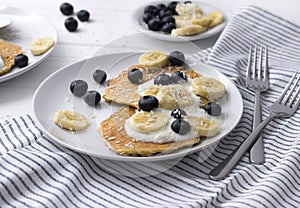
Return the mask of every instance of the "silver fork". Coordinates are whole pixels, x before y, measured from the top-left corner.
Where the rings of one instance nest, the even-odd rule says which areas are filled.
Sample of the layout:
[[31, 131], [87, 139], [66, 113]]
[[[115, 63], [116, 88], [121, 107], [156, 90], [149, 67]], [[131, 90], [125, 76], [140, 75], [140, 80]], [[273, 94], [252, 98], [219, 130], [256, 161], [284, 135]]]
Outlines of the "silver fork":
[[[252, 46], [250, 48], [247, 69], [246, 84], [247, 88], [251, 88], [255, 90], [254, 118], [253, 119], [253, 130], [261, 123], [261, 112], [260, 93], [269, 89], [269, 80], [268, 57], [268, 47], [260, 47], [259, 57], [258, 58], [257, 47], [255, 46], [253, 51]], [[263, 164], [265, 160], [263, 144], [262, 136], [261, 135], [255, 144], [254, 144], [249, 153], [249, 159], [251, 163], [259, 164]]]
[[247, 139], [246, 139], [220, 164], [213, 170], [209, 173], [209, 177], [214, 180], [224, 179], [231, 170], [238, 162], [241, 158], [257, 140], [260, 134], [268, 123], [275, 117], [289, 117], [293, 115], [299, 107], [300, 101], [300, 85], [299, 81], [300, 77], [300, 73], [296, 72], [285, 89], [275, 103], [272, 104], [270, 108], [270, 113], [268, 117], [259, 125], [254, 130]]

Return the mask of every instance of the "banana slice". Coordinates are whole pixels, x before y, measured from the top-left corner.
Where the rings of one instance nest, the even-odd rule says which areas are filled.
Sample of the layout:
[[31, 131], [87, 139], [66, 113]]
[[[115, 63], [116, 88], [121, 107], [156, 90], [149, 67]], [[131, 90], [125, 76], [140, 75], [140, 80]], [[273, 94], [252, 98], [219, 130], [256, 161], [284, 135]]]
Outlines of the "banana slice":
[[187, 25], [191, 25], [192, 23], [191, 19], [188, 17], [175, 15], [173, 16], [175, 20], [176, 28], [181, 28], [187, 26]]
[[82, 115], [78, 113], [67, 110], [60, 110], [56, 112], [54, 118], [54, 122], [59, 126], [64, 129], [73, 131], [82, 130], [86, 128], [89, 124], [88, 120]]
[[209, 23], [208, 27], [209, 26], [211, 28], [216, 26], [222, 23], [223, 21], [223, 16], [221, 12], [219, 11], [216, 11], [209, 13], [208, 16], [209, 17], [213, 20]]
[[139, 59], [139, 63], [144, 66], [147, 67], [160, 67], [164, 66], [168, 64], [168, 55], [162, 52], [158, 51], [151, 51], [146, 53], [145, 53], [140, 56]]
[[141, 111], [137, 111], [136, 113], [132, 115], [129, 119], [129, 123], [135, 130], [140, 132], [143, 133], [147, 133], [159, 130], [159, 129], [163, 128], [167, 125], [168, 121], [168, 117], [164, 114], [160, 112], [156, 112], [152, 111], [151, 112]]
[[180, 36], [189, 36], [199, 34], [205, 32], [207, 29], [207, 27], [204, 27], [200, 25], [190, 25], [180, 28], [173, 29], [171, 32], [171, 35]]
[[212, 18], [207, 16], [202, 16], [204, 17], [194, 19], [191, 21], [193, 25], [194, 24], [203, 26], [207, 26], [212, 22]]
[[197, 129], [199, 136], [203, 136], [208, 137], [214, 136], [219, 133], [220, 130], [219, 127], [218, 123], [214, 120], [210, 119], [196, 117], [192, 116], [188, 116], [187, 119], [190, 124], [192, 127]]
[[54, 40], [51, 38], [40, 38], [33, 40], [31, 44], [30, 45], [30, 50], [33, 55], [39, 55], [43, 54], [49, 50], [54, 44]]
[[190, 18], [188, 19], [197, 18], [201, 18], [203, 15], [203, 11], [199, 6], [198, 4], [190, 4], [178, 3], [175, 9], [179, 15], [180, 16], [184, 16]]
[[196, 78], [192, 80], [192, 89], [195, 94], [203, 97], [209, 100], [213, 100], [222, 97], [225, 93], [225, 86], [219, 81], [213, 78], [206, 77], [202, 77], [200, 78]]

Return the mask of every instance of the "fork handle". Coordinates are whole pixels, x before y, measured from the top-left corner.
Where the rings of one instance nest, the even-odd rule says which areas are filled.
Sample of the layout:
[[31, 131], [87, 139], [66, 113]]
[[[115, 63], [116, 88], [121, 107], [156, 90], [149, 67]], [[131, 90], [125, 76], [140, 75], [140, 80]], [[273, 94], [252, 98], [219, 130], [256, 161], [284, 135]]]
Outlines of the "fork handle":
[[[251, 163], [258, 164], [263, 164], [265, 160], [263, 143], [262, 136], [260, 136], [255, 143], [251, 148], [249, 152], [249, 159]], [[260, 90], [256, 90], [255, 99], [254, 110], [253, 129], [255, 129], [261, 122], [261, 109], [260, 94]]]
[[227, 158], [214, 169], [209, 173], [209, 177], [214, 180], [219, 180], [225, 178], [227, 175], [232, 169], [239, 161], [242, 157], [257, 140], [259, 137], [262, 131], [265, 127], [275, 116], [275, 115], [271, 113], [250, 135], [250, 136], [243, 141]]

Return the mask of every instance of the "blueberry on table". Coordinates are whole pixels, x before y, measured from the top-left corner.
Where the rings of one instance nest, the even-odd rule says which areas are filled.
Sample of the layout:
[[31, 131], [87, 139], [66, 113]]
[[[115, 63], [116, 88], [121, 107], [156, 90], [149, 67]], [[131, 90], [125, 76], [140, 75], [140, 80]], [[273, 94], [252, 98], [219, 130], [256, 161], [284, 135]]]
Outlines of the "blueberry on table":
[[185, 73], [181, 71], [176, 71], [178, 72], [175, 72], [171, 74], [171, 78], [172, 78], [174, 83], [181, 83], [186, 82], [188, 78], [186, 74]]
[[169, 23], [165, 23], [161, 28], [161, 31], [167, 33], [171, 33], [172, 30], [176, 28], [176, 25], [174, 23], [170, 22]]
[[173, 16], [167, 16], [165, 17], [161, 20], [162, 24], [169, 23], [174, 23], [175, 25], [175, 20]]
[[138, 104], [139, 104], [139, 108], [143, 110], [144, 111], [150, 111], [156, 108], [158, 108], [159, 104], [159, 103], [158, 99], [154, 96], [148, 95], [141, 97]]
[[64, 15], [71, 15], [72, 14], [74, 9], [72, 5], [69, 3], [63, 3], [62, 5], [61, 3], [60, 10]]
[[161, 27], [161, 25], [160, 21], [154, 18], [153, 18], [149, 20], [147, 24], [149, 29], [153, 31], [159, 31]]
[[155, 18], [155, 16], [153, 14], [149, 13], [144, 13], [143, 16], [143, 21], [146, 23], [148, 23], [150, 19]]
[[70, 91], [76, 96], [82, 96], [87, 92], [88, 86], [87, 82], [86, 82], [83, 80], [75, 80], [71, 82], [70, 87]]
[[184, 135], [188, 133], [191, 129], [191, 128], [190, 124], [186, 121], [182, 119], [176, 119], [171, 125], [171, 129], [176, 133], [180, 135]]
[[79, 10], [81, 11], [77, 12], [77, 16], [80, 21], [85, 22], [83, 21], [88, 21], [89, 20], [90, 14], [88, 11], [84, 10]]
[[72, 17], [70, 17], [66, 19], [65, 22], [65, 26], [68, 31], [72, 32], [76, 30], [78, 26], [78, 24], [77, 20]]
[[161, 10], [167, 7], [166, 6], [165, 4], [158, 4], [156, 7], [159, 12]]
[[184, 1], [184, 4], [191, 4], [193, 2], [191, 1]]
[[187, 114], [183, 109], [177, 108], [178, 109], [174, 109], [171, 113], [171, 116], [175, 118], [176, 119], [181, 119], [183, 115], [184, 116], [187, 116]]
[[182, 66], [184, 64], [185, 58], [184, 54], [182, 52], [178, 51], [173, 51], [169, 54], [168, 59], [169, 57], [169, 61], [172, 65], [177, 66]]
[[101, 70], [95, 70], [95, 72], [93, 74], [93, 78], [97, 83], [101, 84], [106, 81], [107, 75], [105, 71]]
[[89, 91], [87, 91], [89, 92], [85, 95], [84, 100], [89, 106], [95, 106], [100, 102], [101, 98], [100, 92], [99, 94], [97, 91], [93, 90]]
[[172, 16], [172, 12], [168, 9], [167, 8], [160, 10], [159, 14], [159, 18], [162, 19], [165, 17], [170, 16]]
[[143, 74], [141, 70], [135, 68], [131, 70], [130, 70], [127, 75], [128, 75], [128, 78], [132, 83], [137, 84], [141, 83], [143, 78]]
[[218, 103], [214, 102], [210, 102], [208, 103], [204, 106], [204, 110], [210, 115], [214, 116], [218, 116], [221, 115], [222, 111], [222, 109], [220, 105]]
[[152, 5], [150, 5], [146, 7], [145, 6], [144, 13], [150, 13], [154, 15], [157, 15], [158, 11], [156, 7]]
[[173, 83], [173, 81], [171, 77], [169, 75], [165, 74], [161, 74], [157, 76], [156, 76], [154, 80], [154, 85], [168, 85]]
[[20, 68], [26, 67], [28, 64], [28, 58], [27, 56], [23, 54], [20, 54], [16, 56], [14, 60], [14, 63]]

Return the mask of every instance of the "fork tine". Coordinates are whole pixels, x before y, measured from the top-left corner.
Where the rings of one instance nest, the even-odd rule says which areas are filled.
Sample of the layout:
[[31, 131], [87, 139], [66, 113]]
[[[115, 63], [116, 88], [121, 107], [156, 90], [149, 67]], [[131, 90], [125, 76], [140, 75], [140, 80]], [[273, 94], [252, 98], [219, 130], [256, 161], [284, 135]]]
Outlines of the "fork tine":
[[251, 67], [252, 53], [252, 46], [250, 46], [249, 54], [248, 58], [247, 71], [247, 76], [246, 74], [247, 79], [249, 79], [251, 74]]
[[253, 70], [253, 80], [256, 80], [256, 70], [257, 66], [255, 65], [257, 65], [256, 61], [257, 53], [257, 48], [255, 45], [254, 50], [254, 63], [252, 68]]
[[277, 100], [277, 103], [281, 103], [289, 89], [290, 89], [290, 87], [293, 83], [293, 81], [295, 78], [297, 74], [298, 73], [295, 73], [288, 84], [285, 88], [283, 92], [282, 92], [280, 96]]
[[[298, 85], [298, 84], [300, 77], [299, 75], [298, 77], [294, 83], [294, 85], [291, 90], [286, 99], [285, 103], [288, 102], [288, 104], [291, 108], [295, 100], [298, 96], [300, 89]], [[289, 102], [290, 97], [294, 94], [292, 93], [295, 92], [295, 90], [296, 92], [293, 97]], [[297, 77], [298, 73], [298, 72], [295, 73]], [[298, 87], [297, 92], [296, 90], [296, 87]]]
[[268, 48], [266, 45], [265, 50], [265, 65], [264, 78], [265, 80], [269, 80], [269, 74], [268, 59]]
[[263, 52], [263, 48], [261, 45], [260, 49], [259, 60], [258, 70], [257, 75], [257, 79], [260, 80], [262, 79], [262, 63], [263, 59], [262, 61], [263, 56], [262, 58]]

